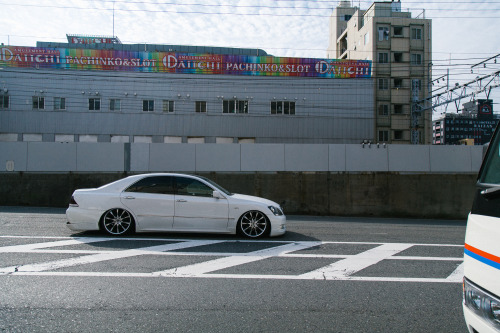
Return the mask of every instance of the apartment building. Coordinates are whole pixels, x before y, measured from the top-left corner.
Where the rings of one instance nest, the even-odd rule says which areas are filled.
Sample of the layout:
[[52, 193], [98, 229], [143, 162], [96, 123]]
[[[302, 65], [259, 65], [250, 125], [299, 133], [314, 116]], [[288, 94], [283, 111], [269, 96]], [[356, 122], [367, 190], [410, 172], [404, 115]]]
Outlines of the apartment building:
[[431, 52], [431, 19], [425, 19], [424, 11], [415, 17], [408, 11], [403, 11], [400, 1], [374, 2], [366, 11], [354, 6], [349, 1], [341, 1], [331, 14], [329, 46], [327, 52], [327, 57], [336, 59], [371, 60], [373, 64], [372, 75], [375, 81], [374, 88], [374, 141], [398, 144], [432, 144], [432, 113], [430, 107], [417, 102], [430, 95], [429, 83], [431, 76], [432, 57]]

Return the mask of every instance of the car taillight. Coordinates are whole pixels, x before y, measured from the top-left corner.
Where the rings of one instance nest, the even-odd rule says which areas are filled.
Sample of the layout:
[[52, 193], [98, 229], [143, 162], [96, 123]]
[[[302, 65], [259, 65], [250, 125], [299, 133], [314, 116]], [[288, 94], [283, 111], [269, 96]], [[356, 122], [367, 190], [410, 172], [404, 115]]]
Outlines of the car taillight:
[[71, 197], [70, 201], [69, 206], [76, 207], [78, 207], [79, 206], [75, 200], [73, 195], [72, 197], [71, 195]]

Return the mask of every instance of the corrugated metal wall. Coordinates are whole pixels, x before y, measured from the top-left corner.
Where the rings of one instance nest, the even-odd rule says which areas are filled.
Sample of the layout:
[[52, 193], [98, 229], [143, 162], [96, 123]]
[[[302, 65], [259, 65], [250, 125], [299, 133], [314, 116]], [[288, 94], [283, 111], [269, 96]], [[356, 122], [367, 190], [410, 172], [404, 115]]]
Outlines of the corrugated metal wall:
[[[152, 142], [163, 142], [164, 136], [180, 136], [185, 142], [188, 137], [205, 137], [205, 143], [215, 142], [217, 137], [241, 138], [254, 138], [256, 143], [357, 143], [374, 137], [373, 79], [339, 79], [198, 75], [57, 70], [41, 70], [5, 68], [0, 71], [0, 83], [8, 89], [9, 109], [0, 109], [0, 133], [17, 133], [22, 141], [22, 134], [43, 134], [43, 141], [52, 141], [55, 134], [75, 135], [76, 142], [80, 135], [97, 135], [100, 141], [108, 142], [113, 135], [129, 136], [132, 143], [137, 135], [153, 136]], [[223, 100], [248, 100], [248, 114], [223, 114]], [[287, 101], [295, 103], [295, 115], [271, 115], [270, 106], [272, 101]], [[32, 96], [44, 97], [45, 105], [44, 110], [33, 110]], [[175, 113], [163, 113], [162, 100], [173, 100], [175, 105]], [[100, 98], [102, 108], [98, 111], [89, 111], [89, 98]], [[201, 114], [195, 112], [195, 101], [207, 101], [207, 112]], [[154, 100], [155, 112], [143, 112], [143, 100]], [[55, 97], [65, 98], [66, 110], [54, 110]], [[110, 99], [120, 99], [121, 111], [110, 111]]]

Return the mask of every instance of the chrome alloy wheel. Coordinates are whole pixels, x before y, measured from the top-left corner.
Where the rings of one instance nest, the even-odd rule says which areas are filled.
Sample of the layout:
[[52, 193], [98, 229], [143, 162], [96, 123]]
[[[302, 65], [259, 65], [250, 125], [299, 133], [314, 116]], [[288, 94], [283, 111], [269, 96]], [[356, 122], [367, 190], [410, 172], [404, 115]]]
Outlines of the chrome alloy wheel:
[[133, 218], [129, 212], [123, 209], [115, 208], [116, 209], [111, 209], [106, 212], [103, 216], [102, 224], [106, 232], [112, 235], [122, 235], [128, 233], [132, 228], [133, 222]]
[[242, 216], [240, 220], [240, 225], [239, 223], [240, 231], [243, 235], [248, 237], [255, 238], [263, 236], [269, 230], [267, 219], [265, 215], [259, 211], [249, 211]]

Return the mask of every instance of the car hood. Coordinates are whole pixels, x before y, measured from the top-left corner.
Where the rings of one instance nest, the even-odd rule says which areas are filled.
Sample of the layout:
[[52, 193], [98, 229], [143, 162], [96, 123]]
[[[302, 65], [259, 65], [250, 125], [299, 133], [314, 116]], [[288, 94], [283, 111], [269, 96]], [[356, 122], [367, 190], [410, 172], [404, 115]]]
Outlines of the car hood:
[[272, 201], [264, 198], [254, 196], [239, 194], [232, 194], [231, 197], [234, 200], [243, 201], [247, 202], [260, 203], [264, 204], [268, 206], [273, 206], [280, 207], [280, 205], [275, 202]]

